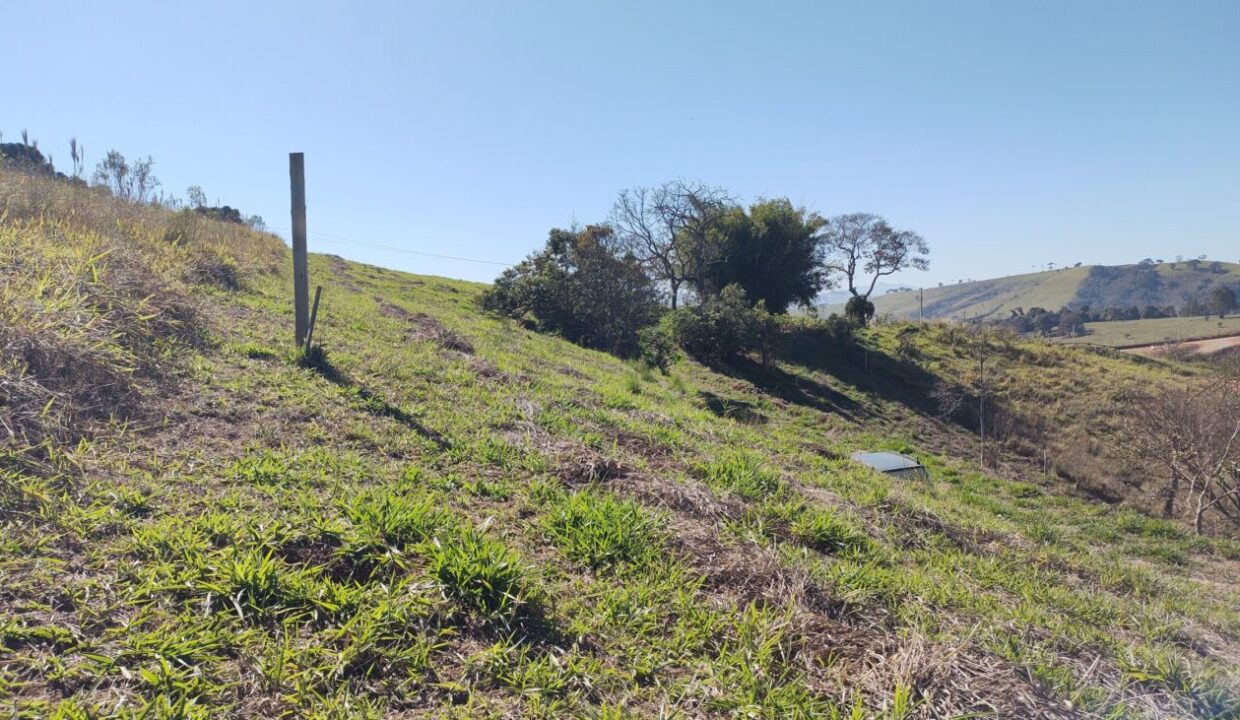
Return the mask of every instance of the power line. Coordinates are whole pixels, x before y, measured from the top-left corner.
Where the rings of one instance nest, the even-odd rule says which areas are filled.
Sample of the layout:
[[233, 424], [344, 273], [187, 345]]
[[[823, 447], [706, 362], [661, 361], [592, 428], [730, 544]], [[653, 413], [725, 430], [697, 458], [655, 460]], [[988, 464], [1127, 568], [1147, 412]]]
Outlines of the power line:
[[[362, 247], [366, 247], [420, 256], [498, 266], [503, 267], [512, 267], [514, 263], [509, 263], [471, 258], [427, 252], [381, 244], [368, 241], [363, 241], [330, 234], [313, 231], [308, 231], [308, 234], [314, 236], [338, 243]], [[287, 231], [287, 228], [272, 228], [276, 230]]]

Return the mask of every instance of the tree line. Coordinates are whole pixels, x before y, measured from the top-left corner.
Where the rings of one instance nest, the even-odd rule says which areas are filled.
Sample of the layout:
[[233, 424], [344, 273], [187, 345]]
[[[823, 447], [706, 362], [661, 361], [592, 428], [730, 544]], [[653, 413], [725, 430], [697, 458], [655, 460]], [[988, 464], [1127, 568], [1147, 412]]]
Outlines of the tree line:
[[1178, 307], [1173, 305], [1163, 306], [1148, 305], [1142, 308], [1136, 306], [1098, 309], [1085, 305], [1078, 307], [1062, 307], [1057, 312], [1038, 307], [1013, 309], [1008, 317], [996, 322], [1022, 334], [1037, 333], [1044, 336], [1056, 335], [1077, 336], [1085, 334], [1085, 323], [1106, 322], [1217, 315], [1220, 319], [1240, 308], [1236, 292], [1227, 286], [1219, 286], [1203, 299], [1195, 295], [1189, 297]]
[[481, 301], [491, 311], [526, 320], [545, 331], [558, 333], [573, 341], [627, 357], [640, 356], [663, 367], [677, 346], [707, 360], [722, 360], [742, 352], [767, 352], [780, 317], [793, 307], [810, 307], [821, 290], [842, 282], [851, 294], [844, 317], [824, 320], [837, 330], [867, 325], [875, 313], [870, 297], [881, 278], [909, 268], [927, 269], [929, 247], [924, 239], [913, 231], [896, 229], [880, 216], [858, 213], [826, 218], [782, 198], [760, 199], [744, 205], [721, 187], [681, 180], [620, 191], [607, 221], [576, 228], [551, 230], [545, 247], [502, 273]]

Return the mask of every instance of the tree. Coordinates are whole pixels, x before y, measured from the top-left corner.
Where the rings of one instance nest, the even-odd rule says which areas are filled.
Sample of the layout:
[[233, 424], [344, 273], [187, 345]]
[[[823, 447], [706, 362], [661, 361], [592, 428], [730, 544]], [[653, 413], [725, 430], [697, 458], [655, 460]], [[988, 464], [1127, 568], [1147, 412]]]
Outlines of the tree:
[[205, 207], [208, 202], [206, 194], [202, 187], [197, 185], [193, 185], [188, 187], [186, 192], [188, 200], [193, 208]]
[[117, 198], [137, 202], [145, 202], [151, 194], [161, 183], [152, 173], [153, 161], [149, 156], [144, 160], [138, 159], [131, 166], [120, 151], [110, 150], [104, 160], [99, 162], [93, 176], [94, 184], [108, 188]]
[[1156, 392], [1135, 397], [1127, 423], [1126, 442], [1120, 448], [1131, 460], [1159, 474], [1164, 484], [1164, 515], [1175, 516], [1177, 499], [1186, 495], [1196, 534], [1203, 534], [1206, 516], [1213, 512], [1234, 523], [1240, 523], [1240, 378], [1222, 376], [1203, 386], [1169, 387]]
[[[976, 363], [975, 367], [960, 376], [960, 385], [941, 380], [931, 390], [931, 397], [939, 407], [939, 418], [945, 420], [958, 416], [968, 409], [966, 400], [976, 400], [976, 419], [979, 442], [979, 463], [984, 469], [987, 464], [987, 436], [995, 437], [995, 421], [1000, 415], [1001, 385], [991, 381], [994, 365], [1011, 351], [1010, 336], [999, 327], [979, 325], [971, 327], [957, 326], [946, 335], [948, 341]], [[966, 415], [959, 418], [961, 422], [967, 424], [971, 418]]]
[[1219, 286], [1210, 294], [1209, 306], [1212, 312], [1217, 313], [1220, 319], [1225, 317], [1230, 312], [1236, 310], [1238, 306], [1236, 293], [1226, 286]]
[[713, 245], [711, 230], [718, 218], [734, 204], [723, 189], [696, 182], [675, 180], [654, 188], [639, 187], [621, 192], [612, 210], [611, 223], [615, 230], [611, 240], [620, 251], [632, 253], [654, 278], [668, 286], [672, 309], [677, 307], [680, 287], [698, 280], [718, 258], [717, 246]]
[[717, 217], [710, 241], [718, 249], [718, 261], [703, 268], [694, 284], [702, 296], [716, 295], [729, 285], [737, 285], [751, 302], [760, 302], [768, 313], [785, 313], [791, 304], [809, 305], [824, 285], [825, 277], [820, 265], [818, 234], [825, 221], [817, 215], [796, 207], [786, 198], [754, 202], [747, 212], [739, 206], [729, 209]]
[[1041, 335], [1046, 336], [1050, 334], [1060, 325], [1060, 317], [1058, 313], [1046, 312], [1035, 316], [1033, 321], [1035, 329], [1038, 330]]
[[1180, 317], [1191, 317], [1199, 315], [1204, 315], [1207, 311], [1204, 304], [1197, 295], [1188, 295], [1181, 306], [1179, 314]]
[[1075, 311], [1065, 308], [1060, 311], [1059, 316], [1058, 331], [1065, 336], [1074, 337], [1083, 334], [1085, 330], [1084, 321], [1081, 314]]
[[580, 231], [551, 229], [545, 249], [503, 272], [482, 298], [483, 308], [515, 318], [531, 316], [541, 330], [559, 333], [574, 342], [629, 358], [639, 354], [639, 331], [654, 322], [660, 310], [657, 288], [633, 254], [617, 254], [611, 248], [613, 229], [604, 225], [591, 225]]
[[916, 232], [895, 230], [882, 218], [872, 214], [854, 213], [834, 217], [826, 222], [822, 238], [825, 271], [844, 274], [850, 295], [868, 300], [880, 278], [910, 268], [925, 270], [929, 268], [928, 245]]

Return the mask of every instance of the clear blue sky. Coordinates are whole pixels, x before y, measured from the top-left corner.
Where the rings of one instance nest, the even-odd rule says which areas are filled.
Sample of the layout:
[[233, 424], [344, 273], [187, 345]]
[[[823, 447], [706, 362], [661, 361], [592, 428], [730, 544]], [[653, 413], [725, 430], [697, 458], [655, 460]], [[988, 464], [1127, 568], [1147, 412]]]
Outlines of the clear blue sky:
[[[541, 244], [549, 227], [604, 219], [618, 190], [684, 176], [725, 186], [741, 197], [784, 196], [825, 214], [870, 210], [923, 234], [932, 245], [932, 270], [896, 278], [913, 286], [1029, 271], [1035, 263], [1120, 263], [1180, 254], [1240, 261], [1240, 2], [608, 2], [330, 3], [322, 2], [118, 3], [41, 1], [11, 4], [3, 10], [5, 75], [0, 127], [8, 142], [24, 127], [66, 167], [70, 135], [85, 143], [90, 167], [110, 148], [154, 158], [165, 189], [180, 195], [197, 183], [214, 199], [264, 216], [272, 228], [288, 227], [287, 152], [306, 152], [310, 231], [413, 250], [513, 262]], [[417, 272], [488, 281], [499, 268], [342, 244], [312, 234], [310, 249]]]

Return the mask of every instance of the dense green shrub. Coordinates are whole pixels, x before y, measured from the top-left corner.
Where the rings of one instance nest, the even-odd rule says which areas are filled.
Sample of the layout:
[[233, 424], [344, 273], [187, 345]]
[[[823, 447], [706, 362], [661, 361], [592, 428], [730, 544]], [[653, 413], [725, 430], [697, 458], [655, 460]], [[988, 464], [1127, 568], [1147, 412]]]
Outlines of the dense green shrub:
[[666, 374], [671, 364], [678, 359], [679, 354], [673, 330], [672, 317], [666, 314], [657, 324], [642, 329], [639, 334], [639, 346], [641, 359], [647, 366], [658, 369]]
[[771, 315], [756, 305], [749, 305], [743, 289], [736, 285], [729, 285], [718, 296], [705, 298], [698, 306], [678, 309], [671, 314], [669, 322], [676, 342], [689, 354], [704, 362], [722, 362], [751, 352], [760, 352], [765, 362], [770, 354], [779, 328]]
[[796, 334], [821, 344], [840, 345], [852, 342], [854, 338], [855, 326], [844, 317], [837, 314], [832, 314], [826, 318], [818, 319], [792, 318], [785, 318], [782, 323], [785, 334]]
[[591, 225], [580, 231], [552, 230], [545, 249], [504, 272], [481, 298], [485, 309], [516, 318], [532, 318], [539, 329], [560, 334], [573, 342], [632, 358], [639, 354], [638, 331], [654, 322], [661, 309], [657, 288], [632, 254], [619, 255], [609, 248], [613, 232], [609, 227]]
[[854, 327], [866, 327], [875, 315], [875, 305], [865, 297], [857, 296], [853, 296], [848, 301], [845, 308], [845, 316]]

